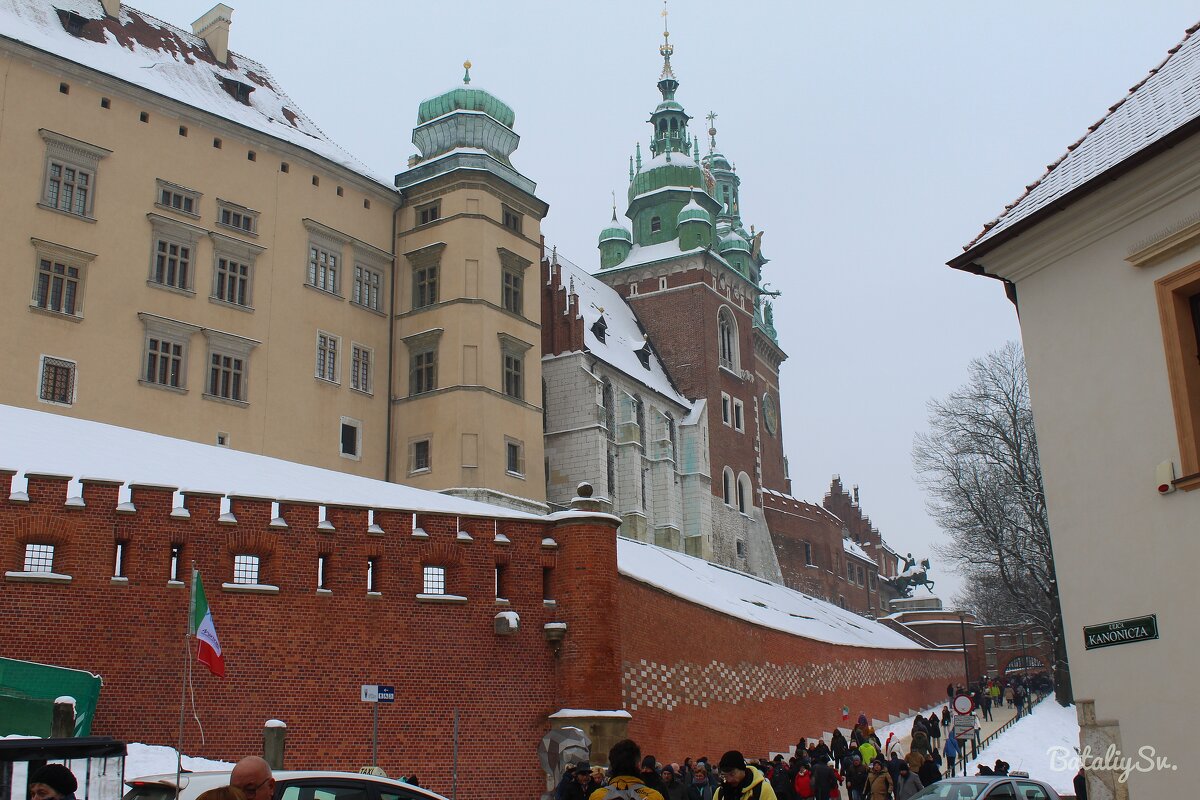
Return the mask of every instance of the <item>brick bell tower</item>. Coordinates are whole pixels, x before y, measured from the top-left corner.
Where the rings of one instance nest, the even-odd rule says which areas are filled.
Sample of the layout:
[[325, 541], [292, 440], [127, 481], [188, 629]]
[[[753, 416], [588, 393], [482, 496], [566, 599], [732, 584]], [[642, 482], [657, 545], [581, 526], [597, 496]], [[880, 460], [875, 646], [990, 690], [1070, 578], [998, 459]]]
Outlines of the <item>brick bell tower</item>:
[[639, 142], [630, 161], [626, 227], [615, 214], [599, 236], [601, 269], [597, 276], [618, 291], [633, 308], [680, 391], [689, 399], [706, 401], [713, 506], [710, 560], [779, 580], [779, 568], [762, 511], [762, 489], [789, 490], [781, 431], [778, 370], [786, 355], [778, 344], [768, 298], [774, 294], [761, 286], [761, 270], [768, 260], [761, 254], [761, 235], [745, 231], [739, 211], [739, 178], [732, 163], [716, 149], [715, 114], [709, 114], [709, 153], [701, 157], [699, 140], [688, 133], [689, 116], [676, 98], [679, 83], [670, 61], [674, 50], [664, 25], [661, 74], [657, 85], [662, 98], [649, 118], [652, 134], [645, 159]]

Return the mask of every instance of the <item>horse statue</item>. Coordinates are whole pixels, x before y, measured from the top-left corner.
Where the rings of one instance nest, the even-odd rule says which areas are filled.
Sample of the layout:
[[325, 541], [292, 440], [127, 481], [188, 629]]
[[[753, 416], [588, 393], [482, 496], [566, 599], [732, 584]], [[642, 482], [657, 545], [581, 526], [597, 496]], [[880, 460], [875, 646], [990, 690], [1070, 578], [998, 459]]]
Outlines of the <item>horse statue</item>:
[[932, 593], [935, 583], [927, 577], [930, 566], [930, 562], [928, 558], [920, 560], [920, 569], [917, 568], [915, 559], [910, 555], [906, 558], [904, 571], [895, 577], [887, 580], [902, 597], [911, 597], [913, 589], [917, 586], [923, 586]]

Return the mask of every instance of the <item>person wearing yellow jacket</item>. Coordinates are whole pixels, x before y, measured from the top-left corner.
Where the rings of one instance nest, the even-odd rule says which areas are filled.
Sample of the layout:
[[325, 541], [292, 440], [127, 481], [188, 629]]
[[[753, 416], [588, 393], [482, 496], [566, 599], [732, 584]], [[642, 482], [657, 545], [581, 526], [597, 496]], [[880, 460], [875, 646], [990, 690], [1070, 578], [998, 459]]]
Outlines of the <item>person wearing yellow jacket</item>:
[[626, 739], [615, 743], [609, 752], [609, 770], [611, 775], [608, 784], [597, 789], [590, 795], [589, 800], [665, 800], [660, 792], [646, 785], [639, 774], [641, 755], [640, 747], [632, 740]]
[[714, 796], [714, 800], [778, 800], [771, 784], [757, 768], [747, 765], [742, 753], [736, 750], [725, 753], [718, 764], [718, 768], [722, 781]]

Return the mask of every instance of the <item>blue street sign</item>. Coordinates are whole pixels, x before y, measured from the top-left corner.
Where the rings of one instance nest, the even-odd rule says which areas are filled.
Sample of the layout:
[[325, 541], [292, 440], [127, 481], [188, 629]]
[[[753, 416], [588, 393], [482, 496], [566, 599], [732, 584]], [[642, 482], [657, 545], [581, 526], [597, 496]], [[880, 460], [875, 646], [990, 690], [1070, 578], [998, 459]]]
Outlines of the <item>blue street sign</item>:
[[377, 685], [377, 702], [386, 703], [392, 703], [395, 699], [395, 691], [394, 686]]

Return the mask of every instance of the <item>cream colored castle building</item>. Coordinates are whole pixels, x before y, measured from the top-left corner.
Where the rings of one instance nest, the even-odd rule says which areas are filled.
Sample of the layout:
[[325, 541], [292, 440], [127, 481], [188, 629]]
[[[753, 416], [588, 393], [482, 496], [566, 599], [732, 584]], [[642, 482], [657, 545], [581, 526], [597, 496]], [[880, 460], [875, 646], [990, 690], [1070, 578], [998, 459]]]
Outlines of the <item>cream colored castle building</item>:
[[468, 83], [421, 104], [414, 140], [419, 152], [395, 178], [376, 174], [330, 141], [279, 87], [266, 67], [228, 49], [232, 9], [220, 3], [185, 31], [111, 0], [77, 0], [61, 11], [46, 0], [1, 0], [0, 5], [0, 164], [6, 282], [0, 309], [7, 341], [0, 403], [36, 408], [353, 473], [535, 508], [544, 502], [537, 271], [544, 203], [508, 159], [518, 143], [512, 109]]

